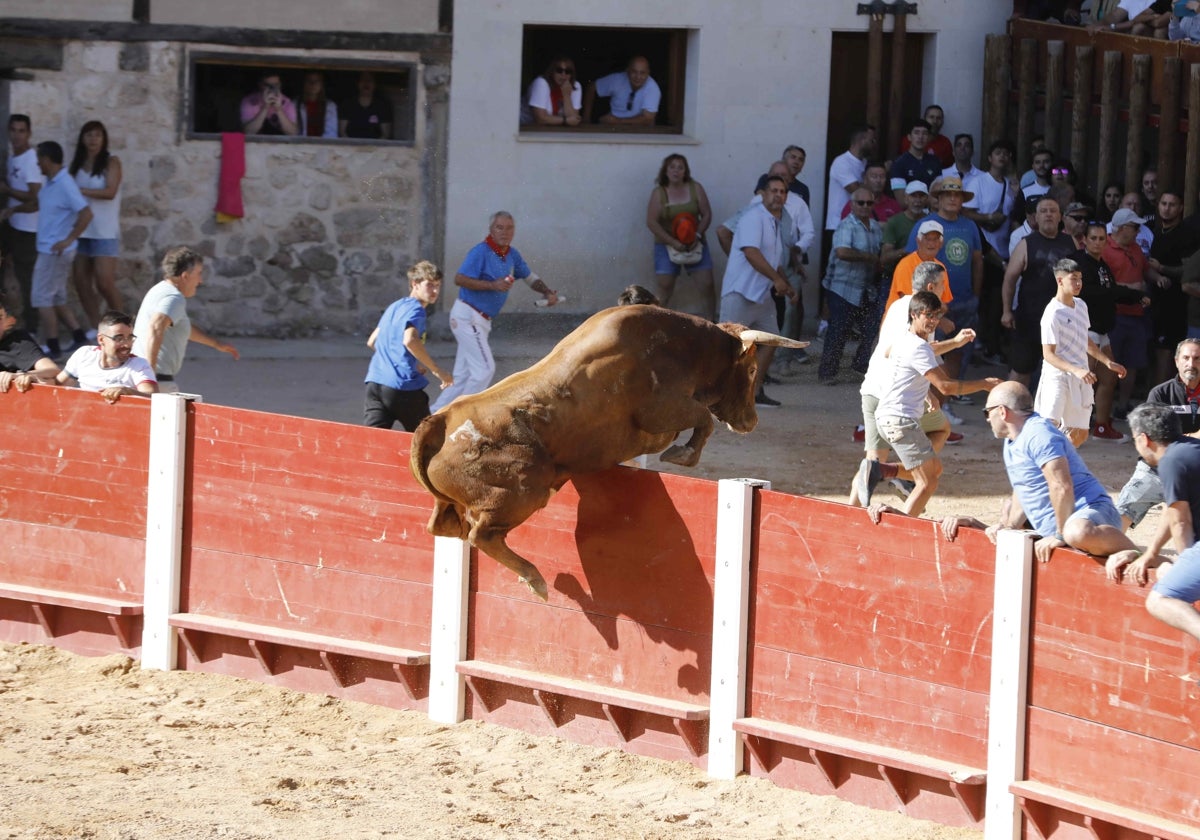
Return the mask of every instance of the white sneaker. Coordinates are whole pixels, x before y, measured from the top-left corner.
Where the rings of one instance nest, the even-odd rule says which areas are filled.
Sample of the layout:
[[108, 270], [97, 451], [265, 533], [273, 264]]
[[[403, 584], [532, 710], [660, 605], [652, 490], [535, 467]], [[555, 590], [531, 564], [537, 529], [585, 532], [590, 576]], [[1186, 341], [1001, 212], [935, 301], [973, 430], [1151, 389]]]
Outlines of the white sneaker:
[[942, 410], [948, 421], [953, 426], [958, 426], [963, 424], [964, 420], [956, 415], [949, 404], [943, 404]]
[[828, 328], [828, 320], [821, 320], [819, 323], [817, 334], [818, 337], [823, 337], [826, 332]]

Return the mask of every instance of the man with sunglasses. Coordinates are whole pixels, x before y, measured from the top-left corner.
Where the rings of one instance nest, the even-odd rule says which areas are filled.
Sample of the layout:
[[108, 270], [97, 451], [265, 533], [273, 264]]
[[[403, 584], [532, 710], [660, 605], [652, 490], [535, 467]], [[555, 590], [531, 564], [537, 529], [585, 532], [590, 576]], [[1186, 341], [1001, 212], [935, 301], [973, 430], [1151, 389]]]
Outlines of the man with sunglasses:
[[837, 227], [832, 237], [832, 251], [822, 285], [827, 290], [826, 301], [829, 308], [829, 321], [818, 372], [818, 382], [835, 386], [843, 352], [851, 328], [857, 326], [861, 338], [851, 366], [857, 373], [866, 373], [879, 325], [878, 319], [869, 316], [877, 310], [869, 296], [878, 293], [877, 282], [881, 263], [882, 227], [871, 217], [876, 198], [868, 188], [860, 187], [851, 195], [852, 211]]
[[588, 84], [584, 99], [584, 123], [590, 123], [596, 96], [610, 98], [609, 112], [598, 119], [598, 123], [626, 127], [654, 126], [661, 100], [661, 90], [650, 74], [649, 61], [643, 56], [636, 56], [631, 59], [624, 72], [612, 73]]
[[57, 378], [58, 384], [75, 385], [86, 391], [98, 392], [110, 405], [126, 395], [148, 395], [159, 392], [157, 382], [153, 369], [148, 362], [132, 353], [134, 339], [132, 318], [122, 312], [110, 311], [101, 318], [97, 331], [98, 346], [83, 347], [74, 352]]

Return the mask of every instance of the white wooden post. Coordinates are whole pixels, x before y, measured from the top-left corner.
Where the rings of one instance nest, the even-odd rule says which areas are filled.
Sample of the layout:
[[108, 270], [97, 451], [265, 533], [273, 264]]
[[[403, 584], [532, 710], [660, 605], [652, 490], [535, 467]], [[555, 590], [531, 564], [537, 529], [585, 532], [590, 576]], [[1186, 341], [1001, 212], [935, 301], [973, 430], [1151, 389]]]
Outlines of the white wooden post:
[[177, 645], [168, 618], [178, 611], [183, 520], [183, 494], [186, 465], [186, 406], [195, 395], [154, 394], [151, 399], [151, 409], [148, 470], [143, 621], [141, 664], [143, 669], [170, 670], [175, 669]]
[[1027, 531], [1006, 530], [999, 533], [996, 555], [988, 735], [989, 739], [985, 831], [984, 840], [1020, 840], [1022, 819], [1016, 798], [1009, 790], [1010, 783], [1024, 779], [1024, 770], [1030, 609], [1033, 571], [1033, 543]]
[[448, 724], [463, 721], [465, 709], [465, 685], [455, 666], [466, 657], [468, 618], [468, 601], [470, 558], [470, 544], [456, 538], [434, 537], [434, 570], [432, 602], [428, 715], [432, 720]]
[[743, 755], [741, 739], [733, 728], [733, 722], [744, 714], [747, 643], [748, 598], [754, 492], [756, 488], [770, 489], [770, 482], [751, 479], [723, 479], [718, 482], [718, 501], [712, 632], [708, 773], [715, 778], [731, 779], [741, 772]]

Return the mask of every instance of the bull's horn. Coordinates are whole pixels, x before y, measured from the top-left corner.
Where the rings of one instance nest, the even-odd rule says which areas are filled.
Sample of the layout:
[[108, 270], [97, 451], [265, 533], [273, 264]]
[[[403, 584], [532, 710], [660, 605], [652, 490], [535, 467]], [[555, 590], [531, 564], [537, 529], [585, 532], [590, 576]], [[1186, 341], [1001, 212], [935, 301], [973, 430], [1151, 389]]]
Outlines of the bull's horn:
[[741, 332], [739, 336], [745, 347], [751, 344], [780, 347], [791, 349], [802, 349], [808, 347], [811, 342], [806, 342], [789, 339], [779, 335], [760, 330], [748, 329]]

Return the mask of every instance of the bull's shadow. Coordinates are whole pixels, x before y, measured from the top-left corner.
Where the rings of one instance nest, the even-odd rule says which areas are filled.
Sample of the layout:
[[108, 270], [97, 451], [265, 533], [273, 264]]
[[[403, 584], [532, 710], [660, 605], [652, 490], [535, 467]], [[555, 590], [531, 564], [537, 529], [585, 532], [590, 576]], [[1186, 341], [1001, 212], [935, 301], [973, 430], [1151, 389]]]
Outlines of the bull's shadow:
[[[662, 474], [647, 470], [620, 468], [572, 478], [579, 497], [575, 537], [584, 579], [561, 572], [553, 582], [554, 589], [576, 602], [610, 648], [619, 648], [618, 627], [622, 615], [636, 623], [651, 641], [694, 654], [694, 663], [679, 664], [678, 686], [695, 695], [709, 691], [713, 589], [698, 557], [692, 533], [664, 484]], [[665, 668], [672, 656], [652, 656]]]

